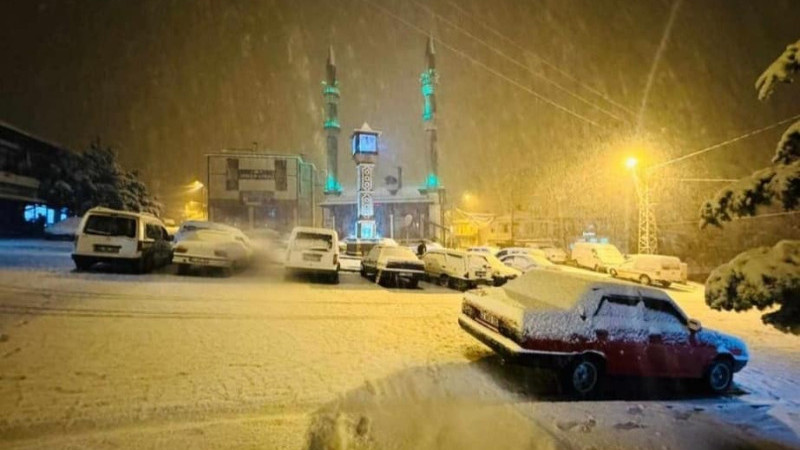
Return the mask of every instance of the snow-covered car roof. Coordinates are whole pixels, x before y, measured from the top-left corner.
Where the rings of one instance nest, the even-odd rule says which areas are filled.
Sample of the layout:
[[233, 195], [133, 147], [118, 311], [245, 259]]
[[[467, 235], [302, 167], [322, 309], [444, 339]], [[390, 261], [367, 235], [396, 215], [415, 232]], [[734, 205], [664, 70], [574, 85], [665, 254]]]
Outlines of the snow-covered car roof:
[[645, 295], [652, 298], [670, 301], [669, 297], [661, 291], [622, 281], [606, 281], [593, 276], [555, 270], [533, 270], [506, 284], [502, 288], [508, 296], [524, 307], [535, 307], [550, 306], [560, 309], [570, 309], [583, 300], [589, 291], [598, 290], [607, 295], [611, 294], [632, 296]]

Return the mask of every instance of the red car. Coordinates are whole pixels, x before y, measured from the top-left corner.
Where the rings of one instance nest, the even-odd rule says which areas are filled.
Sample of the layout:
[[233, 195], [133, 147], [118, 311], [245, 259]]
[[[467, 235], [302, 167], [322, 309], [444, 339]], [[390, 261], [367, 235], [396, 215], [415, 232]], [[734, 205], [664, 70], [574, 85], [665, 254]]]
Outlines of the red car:
[[720, 393], [730, 388], [734, 373], [742, 369], [748, 361], [747, 347], [741, 339], [703, 328], [698, 321], [688, 318], [670, 297], [660, 290], [617, 281], [610, 281], [561, 271], [533, 270], [500, 288], [486, 288], [465, 293], [459, 323], [462, 328], [509, 361], [560, 370], [565, 386], [580, 397], [589, 397], [597, 392], [605, 375], [624, 375], [683, 378], [702, 378], [713, 392]]

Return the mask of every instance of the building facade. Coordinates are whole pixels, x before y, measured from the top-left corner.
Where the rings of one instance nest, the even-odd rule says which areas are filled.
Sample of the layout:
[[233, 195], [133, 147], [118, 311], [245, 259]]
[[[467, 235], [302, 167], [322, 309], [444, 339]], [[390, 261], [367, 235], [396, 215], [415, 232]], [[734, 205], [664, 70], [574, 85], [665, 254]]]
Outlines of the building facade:
[[315, 213], [317, 189], [316, 184], [316, 169], [314, 165], [304, 161], [301, 156], [265, 154], [253, 151], [238, 151], [234, 150], [207, 155], [207, 199], [209, 220], [227, 223], [244, 228], [260, 228], [265, 227], [281, 231], [289, 231], [296, 226], [313, 226], [316, 221]]

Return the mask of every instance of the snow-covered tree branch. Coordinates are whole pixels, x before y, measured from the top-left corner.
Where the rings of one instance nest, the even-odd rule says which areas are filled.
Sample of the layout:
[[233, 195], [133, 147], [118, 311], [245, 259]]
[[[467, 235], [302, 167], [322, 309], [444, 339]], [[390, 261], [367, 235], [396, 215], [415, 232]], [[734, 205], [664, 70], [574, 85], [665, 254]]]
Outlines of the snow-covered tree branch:
[[767, 99], [773, 92], [777, 83], [791, 83], [793, 80], [792, 76], [800, 70], [800, 39], [798, 41], [787, 46], [786, 50], [758, 77], [755, 86], [758, 92], [758, 98], [763, 101]]
[[779, 304], [780, 309], [763, 316], [763, 321], [785, 331], [800, 333], [800, 272], [800, 241], [783, 240], [773, 247], [761, 247], [752, 249], [742, 253], [729, 262], [715, 269], [706, 282], [706, 302], [712, 309], [742, 311], [755, 307], [762, 310]]
[[[782, 241], [771, 248], [764, 247], [748, 250], [713, 271], [706, 282], [705, 296], [707, 305], [715, 309], [742, 311], [755, 307], [761, 310], [777, 305], [781, 308], [763, 316], [761, 320], [784, 331], [800, 333], [800, 241]], [[700, 227], [711, 225], [721, 227], [723, 222], [727, 222], [739, 217], [754, 216], [759, 207], [779, 204], [785, 211], [796, 210], [800, 205], [800, 121], [792, 124], [781, 137], [770, 167], [761, 169], [721, 190], [700, 208]], [[800, 41], [788, 46], [785, 52], [768, 67], [755, 83], [759, 99], [766, 100], [773, 92], [777, 83], [792, 83], [793, 75], [800, 71]]]

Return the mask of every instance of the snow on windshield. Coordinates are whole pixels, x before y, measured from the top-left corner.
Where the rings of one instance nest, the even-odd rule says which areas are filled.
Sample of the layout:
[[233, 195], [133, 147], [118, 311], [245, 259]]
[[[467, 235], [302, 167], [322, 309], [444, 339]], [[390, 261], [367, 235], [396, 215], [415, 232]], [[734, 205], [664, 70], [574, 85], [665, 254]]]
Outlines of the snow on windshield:
[[132, 238], [136, 236], [136, 220], [129, 217], [125, 217], [101, 215], [90, 215], [87, 221], [83, 231], [87, 234], [110, 236], [120, 236]]

